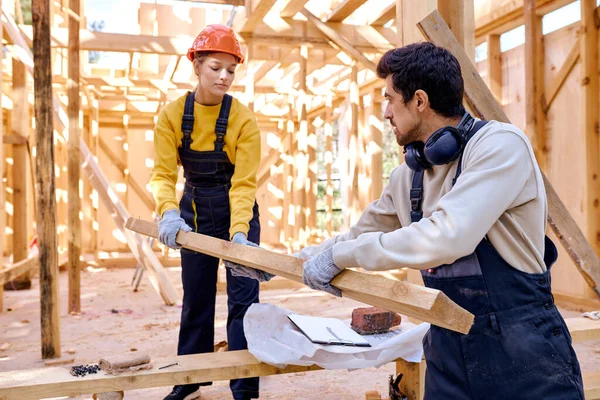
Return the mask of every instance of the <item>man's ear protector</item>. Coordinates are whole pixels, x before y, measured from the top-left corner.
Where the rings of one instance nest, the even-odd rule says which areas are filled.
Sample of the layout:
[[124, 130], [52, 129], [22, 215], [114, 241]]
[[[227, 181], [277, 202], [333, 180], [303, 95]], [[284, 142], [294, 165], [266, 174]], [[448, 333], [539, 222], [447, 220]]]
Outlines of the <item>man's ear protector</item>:
[[456, 127], [452, 126], [447, 126], [440, 129], [433, 133], [425, 143], [421, 142], [414, 142], [407, 144], [404, 148], [405, 161], [409, 168], [416, 172], [423, 171], [435, 165], [443, 165], [451, 162], [458, 158], [464, 149], [468, 134], [475, 122], [473, 117], [466, 111], [464, 116]]

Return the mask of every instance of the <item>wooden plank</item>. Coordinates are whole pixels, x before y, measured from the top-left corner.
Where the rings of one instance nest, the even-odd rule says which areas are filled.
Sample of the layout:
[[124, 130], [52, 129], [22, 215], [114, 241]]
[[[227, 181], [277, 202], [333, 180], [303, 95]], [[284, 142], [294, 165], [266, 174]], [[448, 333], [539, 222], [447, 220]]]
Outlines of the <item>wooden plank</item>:
[[[476, 43], [483, 41], [488, 34], [501, 34], [524, 24], [524, 0], [512, 0], [508, 2], [504, 2], [501, 6], [496, 8], [491, 12], [483, 16], [477, 17], [475, 21], [475, 33]], [[536, 0], [537, 15], [541, 16], [558, 9], [573, 2], [573, 0]]]
[[473, 0], [444, 0], [438, 2], [438, 10], [461, 45], [465, 50], [471, 59], [474, 60], [475, 53], [474, 34], [474, 16], [473, 11], [474, 5]]
[[543, 105], [544, 112], [547, 113], [549, 109], [561, 88], [579, 59], [580, 57], [581, 48], [580, 39], [578, 38], [566, 58], [557, 74], [552, 81], [544, 94]]
[[582, 317], [575, 317], [573, 318], [566, 318], [565, 321], [570, 332], [574, 343], [577, 343], [590, 340], [596, 340], [600, 339], [600, 320], [593, 320], [588, 318]]
[[401, 392], [407, 396], [407, 400], [419, 400], [423, 399], [424, 393], [426, 363], [423, 359], [420, 363], [408, 362], [402, 359], [398, 359], [396, 362], [396, 374], [404, 374], [399, 384]]
[[326, 140], [325, 156], [326, 172], [327, 177], [325, 194], [326, 196], [326, 215], [325, 219], [326, 223], [326, 230], [329, 237], [332, 237], [333, 233], [333, 184], [332, 180], [333, 160], [333, 118], [332, 99], [330, 94], [326, 99], [325, 121], [324, 132]]
[[[28, 137], [14, 134], [14, 128], [13, 130], [13, 134], [9, 135], [4, 135], [2, 140], [3, 144], [21, 145], [25, 145], [29, 142]], [[13, 90], [13, 100], [15, 95]], [[14, 120], [17, 118], [13, 118], [13, 122], [14, 124]]]
[[371, 104], [370, 109], [367, 113], [368, 122], [367, 125], [370, 130], [371, 139], [368, 146], [371, 157], [371, 167], [369, 168], [371, 175], [371, 192], [369, 198], [369, 203], [381, 197], [383, 189], [383, 130], [384, 125], [382, 107], [382, 103], [376, 100], [376, 94], [374, 89], [371, 93]]
[[583, 127], [583, 136], [585, 141], [586, 177], [586, 193], [583, 204], [587, 225], [587, 237], [596, 253], [600, 255], [600, 184], [599, 180], [600, 172], [600, 158], [599, 153], [600, 147], [599, 132], [600, 114], [599, 95], [600, 87], [598, 73], [599, 64], [598, 57], [599, 38], [596, 23], [596, 0], [581, 0], [580, 40], [581, 50], [581, 80], [583, 99], [582, 109]]
[[584, 393], [585, 399], [588, 400], [600, 399], [600, 371], [586, 371], [582, 373], [583, 379]]
[[367, 1], [368, 0], [345, 0], [335, 8], [331, 13], [325, 22], [342, 22]]
[[[28, 257], [28, 240], [27, 177], [28, 150], [26, 145], [31, 128], [30, 107], [27, 98], [28, 94], [26, 68], [20, 61], [12, 59], [12, 93], [13, 107], [11, 120], [12, 124], [12, 134], [7, 136], [18, 145], [13, 146], [12, 186], [13, 190], [13, 237], [12, 243], [14, 264]], [[31, 287], [31, 280], [29, 274], [24, 274], [18, 281], [18, 286]]]
[[[81, 234], [81, 222], [79, 216], [81, 209], [81, 200], [79, 192], [80, 172], [81, 167], [79, 145], [81, 134], [79, 81], [80, 77], [79, 46], [79, 40], [80, 24], [78, 19], [69, 14], [68, 73], [69, 77], [68, 86], [68, 106], [69, 128], [68, 153], [68, 216], [67, 220], [68, 238], [67, 248], [68, 252], [68, 311], [77, 313], [81, 312], [81, 289], [80, 274], [81, 264], [80, 260], [82, 239]], [[69, 0], [69, 8], [78, 15], [80, 14], [80, 0]]]
[[301, 13], [325, 35], [345, 52], [354, 59], [360, 62], [364, 66], [372, 71], [376, 72], [376, 64], [370, 60], [362, 53], [355, 48], [343, 37], [335, 30], [331, 27], [320, 20], [304, 7], [301, 12]]
[[[458, 43], [438, 12], [434, 11], [417, 25], [428, 40], [451, 51], [459, 61], [465, 81], [465, 95], [468, 103], [477, 115], [485, 119], [503, 122], [510, 122], [501, 107], [483, 81], [472, 62]], [[600, 281], [600, 260], [592, 247], [560, 199], [542, 171], [548, 203], [548, 222], [561, 243], [588, 284], [600, 295], [598, 288]]]
[[487, 59], [488, 65], [488, 86], [498, 103], [502, 103], [502, 59], [500, 43], [500, 35], [490, 35], [487, 37], [488, 51], [488, 55]]
[[[462, 333], [468, 333], [473, 321], [473, 315], [452, 302], [446, 295], [437, 290], [388, 279], [381, 276], [363, 273], [350, 270], [346, 270], [334, 278], [331, 283], [342, 291], [343, 296], [369, 304], [407, 315], [417, 317], [424, 321]], [[177, 242], [186, 248], [262, 270], [298, 282], [302, 282], [302, 265], [304, 260], [291, 256], [262, 249], [237, 244], [197, 233], [180, 231], [177, 236]], [[158, 228], [156, 224], [138, 219], [130, 218], [127, 223], [127, 228], [139, 233], [157, 238]]]
[[155, 203], [149, 192], [145, 190], [133, 179], [129, 173], [127, 173], [127, 168], [125, 164], [110, 148], [107, 144], [102, 138], [103, 137], [98, 137], [98, 144], [101, 150], [106, 154], [109, 159], [117, 168], [122, 173], [126, 180], [127, 185], [133, 189], [138, 195], [149, 209], [152, 210], [155, 208]]
[[[290, 365], [285, 368], [279, 368], [260, 362], [246, 350], [188, 355], [153, 360], [154, 367], [149, 370], [111, 375], [102, 372], [74, 378], [66, 367], [54, 367], [5, 372], [0, 372], [0, 400], [36, 400], [42, 398], [65, 396], [73, 397], [86, 394], [169, 386], [253, 377], [321, 370], [319, 366], [298, 366]], [[167, 368], [159, 369], [161, 367], [177, 363]]]
[[36, 272], [39, 270], [40, 264], [38, 257], [31, 257], [26, 259], [25, 259], [8, 266], [0, 268], [0, 285], [4, 285], [6, 283], [14, 280], [26, 274]]
[[289, 1], [285, 7], [280, 11], [280, 16], [283, 18], [290, 18], [294, 16], [304, 8], [304, 5], [310, 0], [289, 0]]
[[370, 22], [367, 24], [374, 26], [382, 26], [391, 20], [396, 18], [396, 2], [395, 2], [382, 9], [381, 13]]
[[525, 0], [524, 6], [525, 32], [525, 91], [527, 95], [525, 99], [526, 117], [526, 124], [525, 131], [532, 142], [532, 146], [537, 160], [540, 167], [543, 171], [547, 171], [546, 166], [547, 154], [548, 150], [545, 123], [545, 114], [542, 108], [542, 104], [544, 81], [544, 52], [543, 43], [542, 24], [541, 17], [536, 16], [536, 9], [535, 0]]
[[37, 235], [38, 239], [40, 267], [41, 343], [42, 358], [59, 358], [61, 353], [60, 345], [58, 287], [58, 255], [57, 248], [56, 215], [57, 207], [55, 189], [55, 183], [53, 133], [53, 119], [50, 34], [50, 17], [49, 0], [32, 0], [34, 79], [34, 97], [36, 125], [36, 171]]
[[271, 9], [277, 0], [246, 0], [246, 17], [234, 23], [233, 28], [235, 32], [252, 32], [263, 19]]

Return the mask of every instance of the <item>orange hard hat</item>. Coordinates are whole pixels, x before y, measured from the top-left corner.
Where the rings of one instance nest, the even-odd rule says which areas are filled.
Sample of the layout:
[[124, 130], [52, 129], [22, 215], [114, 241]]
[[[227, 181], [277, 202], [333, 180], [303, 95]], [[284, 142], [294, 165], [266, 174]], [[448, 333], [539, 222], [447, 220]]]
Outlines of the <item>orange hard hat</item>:
[[215, 52], [221, 52], [230, 54], [238, 58], [240, 63], [243, 63], [244, 59], [241, 48], [241, 46], [233, 30], [229, 26], [218, 24], [212, 24], [207, 26], [199, 33], [192, 46], [187, 53], [187, 58], [191, 61], [193, 61], [195, 53], [200, 51]]

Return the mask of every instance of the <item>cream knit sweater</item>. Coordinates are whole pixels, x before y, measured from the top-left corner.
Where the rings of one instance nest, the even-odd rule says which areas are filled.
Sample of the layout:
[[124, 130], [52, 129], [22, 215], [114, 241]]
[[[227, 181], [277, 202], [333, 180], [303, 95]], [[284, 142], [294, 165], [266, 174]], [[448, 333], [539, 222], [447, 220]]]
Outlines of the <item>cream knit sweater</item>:
[[486, 235], [499, 254], [514, 268], [529, 273], [540, 273], [546, 270], [543, 259], [547, 208], [546, 194], [541, 174], [528, 139], [523, 132], [513, 125], [491, 121], [473, 136], [466, 147], [462, 161], [462, 173], [453, 188], [452, 181], [456, 172], [458, 161], [428, 169], [424, 178], [423, 220], [411, 224], [409, 194], [413, 172], [404, 164], [394, 169], [380, 198], [367, 207], [357, 223], [347, 232], [326, 241], [320, 245], [304, 248], [298, 256], [307, 258], [333, 246], [335, 264], [344, 268], [359, 267], [369, 270], [388, 270], [400, 268], [426, 269], [453, 262], [457, 259], [473, 252], [478, 244]]

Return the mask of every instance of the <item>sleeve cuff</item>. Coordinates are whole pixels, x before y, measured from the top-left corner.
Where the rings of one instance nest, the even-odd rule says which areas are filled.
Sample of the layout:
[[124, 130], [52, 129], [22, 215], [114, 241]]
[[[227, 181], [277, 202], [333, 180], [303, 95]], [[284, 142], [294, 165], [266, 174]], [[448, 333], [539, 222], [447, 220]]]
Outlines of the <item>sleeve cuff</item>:
[[247, 224], [243, 224], [239, 223], [232, 226], [231, 227], [229, 233], [230, 231], [230, 239], [232, 238], [235, 233], [240, 232], [244, 233], [248, 238], [249, 225]]
[[168, 211], [172, 209], [179, 211], [179, 208], [177, 204], [176, 203], [168, 202], [166, 203], [164, 203], [160, 211], [160, 215], [162, 219], [162, 217], [166, 211]]
[[357, 262], [356, 257], [354, 253], [356, 246], [355, 240], [349, 240], [336, 243], [333, 247], [333, 254], [334, 262], [338, 267], [343, 268], [351, 268], [360, 267]]

